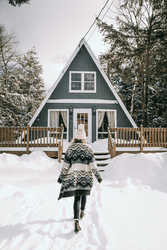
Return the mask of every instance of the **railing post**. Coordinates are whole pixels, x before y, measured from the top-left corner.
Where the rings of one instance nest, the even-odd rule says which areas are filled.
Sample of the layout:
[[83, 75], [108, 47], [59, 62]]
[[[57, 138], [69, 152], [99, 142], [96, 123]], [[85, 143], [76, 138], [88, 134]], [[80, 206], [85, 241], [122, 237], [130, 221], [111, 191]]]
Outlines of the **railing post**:
[[62, 145], [62, 141], [60, 140], [58, 144], [58, 162], [61, 163], [62, 152], [63, 146]]
[[111, 140], [110, 129], [108, 129], [108, 148], [111, 158], [114, 158], [116, 155], [116, 142], [112, 142]]
[[111, 158], [114, 158], [116, 155], [116, 142], [113, 142], [112, 146], [111, 144]]
[[61, 163], [61, 159], [63, 150], [63, 134], [64, 128], [62, 123], [61, 125], [59, 138], [58, 149], [58, 162]]
[[110, 139], [110, 126], [109, 124], [108, 131], [108, 148], [109, 152], [110, 152], [109, 148], [110, 150], [110, 141], [109, 143]]
[[28, 123], [27, 125], [27, 154], [29, 154], [29, 127], [30, 127]]
[[140, 151], [143, 152], [143, 125], [141, 125], [140, 128], [141, 139], [140, 140], [141, 144], [140, 142]]
[[63, 148], [63, 140], [64, 128], [62, 123], [61, 126], [61, 136], [62, 146]]

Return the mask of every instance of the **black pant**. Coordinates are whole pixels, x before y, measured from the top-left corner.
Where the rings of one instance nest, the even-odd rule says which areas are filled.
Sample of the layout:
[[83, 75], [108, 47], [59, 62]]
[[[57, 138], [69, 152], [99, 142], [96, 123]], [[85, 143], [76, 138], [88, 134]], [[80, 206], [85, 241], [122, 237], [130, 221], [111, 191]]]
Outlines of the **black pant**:
[[81, 203], [81, 210], [84, 210], [85, 209], [86, 201], [86, 196], [75, 196], [74, 199], [74, 219], [79, 219], [80, 205], [80, 201]]

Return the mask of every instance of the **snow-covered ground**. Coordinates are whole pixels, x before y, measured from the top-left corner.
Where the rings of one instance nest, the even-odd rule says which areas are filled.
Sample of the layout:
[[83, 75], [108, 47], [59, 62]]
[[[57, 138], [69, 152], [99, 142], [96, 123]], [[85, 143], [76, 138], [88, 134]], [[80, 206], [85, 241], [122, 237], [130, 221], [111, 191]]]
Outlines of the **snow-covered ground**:
[[[91, 195], [87, 199], [86, 215], [80, 222], [82, 230], [77, 234], [74, 233], [73, 216], [73, 198], [68, 198], [57, 201], [60, 188], [60, 184], [57, 183], [57, 178], [60, 172], [61, 166], [55, 159], [48, 158], [43, 152], [37, 151], [30, 154], [19, 157], [15, 155], [7, 154], [0, 154], [0, 249], [7, 250], [60, 250], [79, 250], [167, 250], [167, 153], [162, 153], [144, 154], [140, 153], [135, 155], [126, 153], [112, 159], [106, 169], [101, 175], [104, 181], [100, 184], [95, 180]], [[106, 150], [107, 147], [104, 142], [92, 144], [95, 151]]]

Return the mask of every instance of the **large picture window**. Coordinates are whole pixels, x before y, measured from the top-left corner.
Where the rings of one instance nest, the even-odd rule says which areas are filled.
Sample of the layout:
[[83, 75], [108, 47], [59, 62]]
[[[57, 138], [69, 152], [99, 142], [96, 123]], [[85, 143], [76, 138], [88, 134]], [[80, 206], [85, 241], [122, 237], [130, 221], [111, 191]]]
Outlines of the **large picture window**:
[[70, 92], [96, 92], [96, 72], [70, 72]]
[[64, 134], [63, 139], [69, 139], [67, 138], [68, 122], [68, 114], [67, 110], [49, 110], [48, 113], [49, 111], [48, 118], [48, 125], [49, 127], [53, 127], [57, 128], [61, 126], [61, 124], [63, 124], [64, 130]]
[[116, 110], [97, 110], [97, 119], [98, 129], [98, 133], [97, 138], [99, 139], [103, 139], [108, 137], [108, 127], [110, 124], [110, 127], [116, 127]]

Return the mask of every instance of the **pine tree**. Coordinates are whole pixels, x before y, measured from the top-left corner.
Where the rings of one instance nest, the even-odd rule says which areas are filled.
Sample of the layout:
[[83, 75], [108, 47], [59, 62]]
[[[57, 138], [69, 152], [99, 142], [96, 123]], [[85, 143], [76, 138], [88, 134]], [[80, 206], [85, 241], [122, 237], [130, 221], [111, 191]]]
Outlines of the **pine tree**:
[[16, 40], [14, 33], [10, 33], [8, 34], [5, 29], [4, 26], [0, 26], [0, 124], [10, 126], [15, 125], [19, 122], [17, 117], [19, 113], [18, 104], [18, 102], [21, 103], [21, 101], [19, 101], [19, 95], [17, 94], [19, 86], [17, 82], [16, 81], [16, 75], [17, 67], [16, 69], [17, 62], [17, 58], [18, 54], [17, 47], [18, 42]]
[[35, 48], [29, 51], [23, 56], [20, 55], [17, 50], [17, 42], [13, 33], [8, 34], [3, 26], [0, 26], [0, 126], [23, 126], [27, 124], [30, 120], [44, 97], [45, 92], [44, 89], [44, 83], [41, 77], [42, 71], [42, 67], [39, 63], [36, 53]]
[[43, 72], [42, 67], [39, 62], [38, 59], [35, 47], [32, 48], [32, 49], [27, 52], [24, 56], [19, 58], [18, 63], [19, 61], [19, 72], [20, 90], [20, 94], [22, 94], [26, 100], [26, 106], [22, 107], [23, 117], [24, 123], [28, 123], [34, 114], [36, 110], [45, 96], [44, 86], [44, 82], [41, 76]]
[[20, 6], [22, 4], [26, 3], [30, 3], [30, 0], [7, 0], [10, 2], [8, 3], [14, 6]]
[[[125, 0], [120, 8], [121, 15], [116, 17], [118, 28], [114, 28], [113, 26], [98, 20], [98, 27], [103, 36], [104, 42], [110, 43], [110, 50], [100, 56], [101, 62], [111, 81], [115, 83], [117, 78], [121, 79], [120, 83], [123, 83], [118, 89], [121, 96], [133, 118], [137, 119], [136, 122], [139, 126], [141, 123], [145, 126], [150, 125], [150, 117], [148, 118], [150, 114], [148, 109], [150, 100], [149, 89], [153, 87], [161, 77], [163, 72], [163, 78], [166, 71], [166, 43], [165, 34], [167, 33], [166, 20], [166, 5], [160, 6], [159, 4], [155, 4], [151, 1], [143, 0], [142, 5], [136, 0], [128, 2]], [[129, 101], [126, 103], [126, 96], [129, 96]], [[136, 97], [140, 98], [140, 103], [136, 98]], [[136, 100], [137, 104], [138, 110], [136, 110]], [[141, 113], [139, 117], [137, 113]], [[162, 68], [159, 66], [163, 64]], [[142, 113], [142, 119], [140, 118]]]

